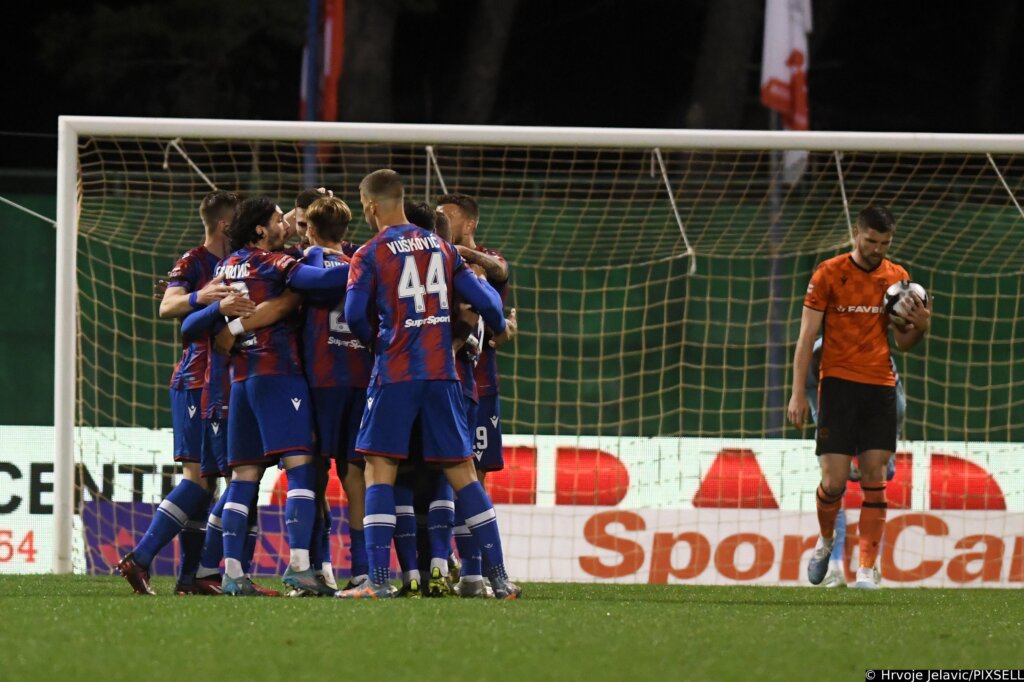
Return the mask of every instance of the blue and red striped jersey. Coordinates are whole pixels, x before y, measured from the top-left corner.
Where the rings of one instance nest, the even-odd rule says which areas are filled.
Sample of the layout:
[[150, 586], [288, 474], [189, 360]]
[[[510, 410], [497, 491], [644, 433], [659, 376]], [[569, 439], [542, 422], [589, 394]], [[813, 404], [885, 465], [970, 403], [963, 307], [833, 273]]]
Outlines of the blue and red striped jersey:
[[[298, 344], [298, 335], [301, 319], [296, 313], [267, 327], [262, 327], [239, 337], [232, 359], [233, 382], [241, 382], [250, 376], [265, 375], [299, 375], [303, 373]], [[246, 293], [255, 304], [280, 296], [287, 288], [289, 276], [298, 264], [296, 260], [287, 254], [254, 248], [242, 248], [229, 256], [220, 266], [219, 271], [224, 273], [224, 283]]]
[[231, 360], [230, 356], [217, 352], [213, 347], [212, 337], [206, 340], [208, 349], [208, 359], [204, 385], [201, 395], [201, 415], [203, 419], [223, 420], [227, 418], [228, 413], [231, 383], [231, 375], [230, 370]]
[[475, 403], [479, 403], [479, 394], [474, 374], [475, 364], [473, 355], [465, 346], [457, 352], [455, 357], [456, 369], [462, 390], [463, 396]]
[[[199, 291], [213, 279], [215, 269], [220, 259], [203, 246], [199, 246], [188, 251], [182, 255], [168, 274], [168, 287], [182, 287], [189, 293]], [[183, 341], [182, 355], [172, 374], [170, 388], [178, 390], [195, 389], [203, 387], [207, 361], [207, 347], [203, 340], [189, 343]]]
[[379, 233], [356, 252], [351, 264], [348, 289], [362, 289], [376, 307], [379, 325], [375, 346], [375, 362], [372, 381], [375, 385], [415, 380], [458, 380], [454, 364], [451, 317], [454, 276], [465, 266], [461, 257], [452, 245], [430, 232], [411, 224], [391, 226]]
[[[364, 388], [368, 386], [374, 359], [370, 351], [351, 331], [344, 317], [345, 289], [336, 296], [307, 298], [305, 304], [305, 323], [302, 334], [304, 366], [309, 387], [345, 387]], [[349, 259], [331, 254], [324, 256], [324, 268], [349, 267]]]
[[[482, 353], [480, 359], [475, 368], [475, 375], [479, 396], [486, 396], [498, 393], [499, 387], [498, 369], [496, 349], [485, 342], [482, 346]], [[509, 279], [503, 282], [496, 282], [488, 277], [488, 282], [500, 295], [504, 306], [507, 299]], [[508, 265], [506, 260], [499, 252], [476, 245], [476, 250], [498, 259]]]

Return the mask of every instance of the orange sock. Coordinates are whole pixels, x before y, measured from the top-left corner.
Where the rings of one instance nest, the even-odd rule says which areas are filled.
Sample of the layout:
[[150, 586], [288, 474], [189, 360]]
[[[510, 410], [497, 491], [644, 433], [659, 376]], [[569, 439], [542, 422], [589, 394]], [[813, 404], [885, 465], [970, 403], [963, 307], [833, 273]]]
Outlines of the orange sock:
[[841, 493], [837, 496], [831, 497], [826, 494], [823, 488], [819, 485], [816, 494], [816, 505], [821, 535], [826, 538], [831, 538], [834, 533], [835, 521], [842, 503], [843, 493]]
[[882, 537], [887, 513], [886, 486], [884, 482], [879, 484], [867, 485], [862, 485], [864, 496], [859, 522], [859, 562], [861, 568], [870, 568], [874, 566], [877, 558], [878, 550]]

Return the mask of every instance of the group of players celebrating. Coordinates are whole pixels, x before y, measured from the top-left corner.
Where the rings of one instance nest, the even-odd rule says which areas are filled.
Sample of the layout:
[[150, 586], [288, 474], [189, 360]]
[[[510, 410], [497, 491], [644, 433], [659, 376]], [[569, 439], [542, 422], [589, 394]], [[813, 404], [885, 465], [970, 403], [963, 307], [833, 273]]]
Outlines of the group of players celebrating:
[[[250, 567], [258, 537], [257, 494], [266, 467], [278, 464], [286, 471], [288, 489], [285, 515], [290, 557], [283, 581], [292, 596], [330, 595], [348, 599], [452, 595], [517, 599], [522, 590], [508, 579], [494, 508], [482, 484], [486, 472], [503, 468], [495, 349], [516, 334], [515, 310], [503, 312], [510, 267], [500, 254], [475, 244], [479, 207], [468, 195], [445, 194], [434, 207], [405, 201], [402, 179], [386, 168], [367, 175], [359, 185], [360, 204], [374, 237], [360, 247], [345, 240], [353, 214], [344, 202], [325, 189], [303, 191], [287, 215], [272, 199], [216, 191], [204, 197], [199, 210], [207, 234], [204, 244], [185, 253], [170, 272], [159, 315], [182, 320], [183, 353], [170, 381], [175, 460], [183, 464], [183, 479], [160, 504], [145, 535], [117, 567], [138, 594], [152, 594], [148, 567], [158, 552], [180, 534], [179, 594], [278, 595], [251, 580]], [[816, 416], [816, 440], [822, 476], [816, 495], [820, 535], [808, 565], [809, 581], [819, 585], [825, 578], [852, 458], [856, 456], [864, 498], [859, 525], [859, 569], [854, 587], [875, 589], [874, 569], [886, 517], [885, 484], [897, 437], [897, 383], [888, 342], [889, 319], [879, 303], [889, 286], [910, 276], [886, 257], [896, 226], [890, 211], [872, 205], [859, 213], [851, 251], [821, 263], [808, 286], [795, 358], [789, 419], [800, 428], [809, 414], [806, 378], [816, 338], [823, 325]], [[330, 560], [331, 514], [324, 495], [332, 460], [348, 499], [352, 578], [339, 590]], [[909, 351], [930, 328], [931, 305], [912, 294], [905, 320], [894, 323], [896, 347]], [[393, 542], [402, 570], [403, 588], [391, 584], [390, 559]], [[230, 482], [210, 510], [220, 476]], [[462, 565], [451, 553], [453, 534]], [[299, 244], [285, 246], [297, 233]]]
[[[400, 175], [384, 168], [367, 175], [359, 185], [359, 200], [373, 237], [360, 247], [345, 240], [353, 213], [343, 201], [324, 189], [304, 191], [287, 214], [272, 199], [216, 191], [204, 197], [199, 210], [207, 234], [204, 244], [185, 253], [170, 272], [159, 315], [182, 320], [183, 353], [170, 382], [175, 459], [183, 465], [183, 479], [159, 505], [144, 536], [117, 566], [137, 594], [152, 594], [148, 568], [158, 552], [179, 535], [181, 556], [176, 594], [279, 595], [251, 580], [250, 567], [258, 538], [257, 491], [265, 469], [277, 463], [287, 472], [285, 519], [289, 548], [288, 566], [282, 578], [291, 596], [320, 595], [346, 599], [452, 595], [517, 599], [522, 591], [507, 576], [496, 515], [482, 483], [485, 472], [503, 468], [495, 349], [516, 335], [515, 310], [505, 319], [503, 309], [510, 268], [500, 254], [475, 244], [479, 207], [468, 195], [445, 194], [434, 207], [406, 202]], [[348, 498], [352, 578], [339, 590], [330, 558], [331, 514], [324, 495], [332, 460]], [[402, 570], [403, 588], [391, 584], [390, 557], [393, 542]], [[220, 477], [228, 480], [227, 489], [209, 509]], [[452, 554], [453, 532], [461, 563]], [[298, 245], [285, 246], [298, 233]]]

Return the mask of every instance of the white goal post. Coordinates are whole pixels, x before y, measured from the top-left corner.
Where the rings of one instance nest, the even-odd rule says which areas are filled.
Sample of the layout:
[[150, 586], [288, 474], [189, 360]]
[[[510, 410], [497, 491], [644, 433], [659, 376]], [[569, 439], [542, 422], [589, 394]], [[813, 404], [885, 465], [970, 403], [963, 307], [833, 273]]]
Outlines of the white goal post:
[[[622, 129], [343, 123], [61, 116], [58, 123], [57, 207], [54, 410], [54, 514], [53, 572], [72, 572], [75, 469], [76, 388], [79, 382], [78, 339], [81, 332], [76, 305], [78, 294], [78, 222], [82, 192], [79, 158], [81, 140], [91, 137], [127, 137], [164, 140], [287, 140], [305, 142], [411, 144], [436, 147], [446, 145], [580, 148], [678, 151], [779, 152], [787, 150], [817, 152], [839, 160], [844, 152], [987, 155], [992, 167], [993, 187], [1004, 187], [1008, 207], [1016, 200], [991, 155], [1024, 155], [1024, 135], [983, 135], [912, 133], [891, 133]], [[706, 253], [699, 239], [677, 212], [676, 219], [691, 265]], [[669, 189], [664, 202], [673, 201], [673, 166], [660, 168]], [[651, 175], [657, 170], [652, 156]], [[672, 436], [687, 435], [673, 429]]]

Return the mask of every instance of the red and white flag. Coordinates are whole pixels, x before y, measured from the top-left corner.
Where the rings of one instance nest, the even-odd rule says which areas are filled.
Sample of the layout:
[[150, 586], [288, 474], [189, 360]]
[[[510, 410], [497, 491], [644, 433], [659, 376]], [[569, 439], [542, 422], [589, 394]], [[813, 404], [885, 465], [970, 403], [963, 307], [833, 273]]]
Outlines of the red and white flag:
[[[809, 130], [807, 76], [809, 66], [807, 36], [812, 27], [811, 0], [766, 0], [761, 86], [761, 101], [766, 107], [779, 113], [784, 127], [790, 130]], [[790, 152], [785, 153], [784, 174], [787, 182], [796, 182], [806, 162], [806, 152]]]
[[[338, 117], [338, 86], [343, 66], [345, 29], [344, 20], [344, 0], [318, 0], [319, 11], [317, 28], [320, 42], [315, 47], [314, 55], [310, 55], [310, 45], [305, 45], [303, 51], [301, 81], [300, 88], [300, 120], [336, 121]], [[317, 60], [314, 79], [310, 80], [310, 59]], [[309, 111], [310, 102], [314, 102], [315, 110]]]

